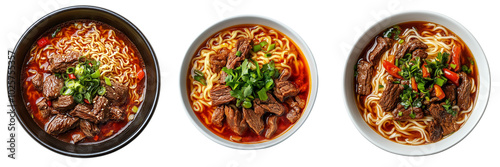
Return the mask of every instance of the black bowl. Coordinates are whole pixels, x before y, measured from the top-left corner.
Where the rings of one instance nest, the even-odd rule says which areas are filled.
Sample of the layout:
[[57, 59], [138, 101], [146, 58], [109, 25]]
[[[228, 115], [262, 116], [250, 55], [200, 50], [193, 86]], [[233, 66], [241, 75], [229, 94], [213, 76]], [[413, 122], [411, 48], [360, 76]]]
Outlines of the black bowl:
[[[8, 87], [9, 93], [14, 93], [10, 100], [11, 105], [15, 108], [17, 118], [23, 127], [29, 134], [33, 138], [42, 145], [51, 150], [64, 155], [79, 157], [91, 157], [103, 155], [117, 150], [126, 145], [139, 135], [141, 131], [145, 128], [152, 116], [156, 107], [159, 96], [160, 86], [160, 73], [157, 59], [153, 50], [147, 39], [136, 26], [126, 19], [118, 14], [103, 8], [92, 6], [71, 6], [54, 11], [44, 16], [35, 22], [22, 36], [18, 42], [14, 50], [13, 62], [9, 71], [15, 71], [9, 74]], [[134, 43], [141, 55], [147, 72], [146, 89], [143, 103], [135, 117], [121, 132], [105, 140], [99, 142], [75, 144], [67, 143], [59, 140], [47, 133], [35, 123], [27, 109], [21, 94], [21, 71], [27, 55], [33, 45], [40, 36], [47, 31], [61, 23], [79, 19], [85, 19], [99, 21], [107, 24], [122, 32], [125, 35]]]

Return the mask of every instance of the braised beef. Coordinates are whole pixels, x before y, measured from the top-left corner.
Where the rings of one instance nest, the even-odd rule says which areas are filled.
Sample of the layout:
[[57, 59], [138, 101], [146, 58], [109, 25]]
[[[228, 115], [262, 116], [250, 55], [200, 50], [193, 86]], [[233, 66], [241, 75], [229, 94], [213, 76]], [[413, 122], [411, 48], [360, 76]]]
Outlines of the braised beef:
[[421, 60], [425, 59], [426, 57], [427, 59], [428, 54], [426, 53], [424, 49], [416, 49], [416, 50], [412, 52], [412, 56], [413, 58], [418, 57], [420, 57]]
[[471, 91], [471, 86], [472, 88], [471, 82], [467, 75], [463, 72], [459, 73], [461, 81], [460, 85], [457, 90], [458, 96], [457, 103], [461, 110], [466, 110], [470, 107], [471, 103], [471, 95], [470, 97]]
[[[246, 38], [241, 38], [237, 40], [237, 41], [234, 48], [229, 55], [226, 66], [229, 69], [234, 69], [234, 68], [239, 66], [241, 62], [245, 59], [247, 54], [251, 47], [250, 44], [250, 40]], [[238, 51], [240, 52], [239, 56], [237, 56]]]
[[71, 138], [72, 143], [75, 144], [84, 140], [86, 137], [84, 134], [80, 133], [76, 133], [72, 135]]
[[223, 85], [219, 85], [219, 86], [214, 87], [210, 90], [210, 94], [213, 106], [216, 106], [230, 102], [235, 100], [235, 98], [234, 97], [230, 95], [231, 88], [227, 86]]
[[79, 119], [78, 118], [60, 114], [58, 114], [53, 118], [47, 126], [46, 128], [46, 132], [53, 135], [57, 135], [65, 132], [76, 127]]
[[265, 113], [263, 109], [259, 106], [255, 106], [255, 110], [249, 109], [243, 107], [243, 116], [245, 119], [248, 125], [256, 134], [260, 135], [264, 128], [264, 122], [262, 118], [262, 115]]
[[382, 54], [386, 51], [391, 47], [392, 40], [389, 38], [377, 37], [376, 41], [376, 45], [370, 53], [368, 58], [371, 63], [373, 64], [377, 64]]
[[279, 78], [274, 80], [275, 84], [274, 90], [273, 92], [277, 99], [278, 98], [282, 103], [287, 97], [296, 96], [299, 92], [300, 94], [300, 90], [291, 82], [287, 80], [290, 76], [290, 71], [286, 68], [282, 70], [282, 72]]
[[290, 107], [288, 108], [291, 108], [288, 112], [286, 116], [288, 120], [292, 123], [294, 123], [300, 118], [302, 109], [305, 107], [305, 100], [302, 99], [298, 96], [297, 95], [294, 99], [290, 98], [286, 100], [286, 103], [289, 104]]
[[436, 104], [434, 103], [429, 107], [429, 111], [432, 117], [437, 120], [440, 124], [442, 128], [443, 132], [443, 136], [445, 136], [455, 131], [459, 128], [456, 122], [457, 117], [450, 113], [446, 112], [444, 108], [441, 106], [445, 103], [440, 104]]
[[396, 106], [399, 103], [400, 99], [399, 97], [402, 92], [404, 88], [403, 85], [393, 83], [393, 81], [392, 80], [388, 80], [388, 82], [386, 85], [386, 87], [382, 94], [381, 99], [380, 97], [379, 103], [384, 112], [391, 112]]
[[394, 120], [399, 121], [413, 119], [419, 119], [423, 118], [424, 114], [423, 110], [421, 108], [417, 107], [408, 107], [406, 110], [403, 105], [399, 104], [397, 106], [392, 113], [394, 118]]
[[118, 107], [116, 106], [112, 106], [109, 110], [109, 116], [108, 114], [110, 120], [119, 121], [123, 120], [124, 118], [124, 111]]
[[453, 84], [447, 84], [443, 86], [443, 90], [445, 94], [445, 98], [448, 99], [451, 105], [456, 105], [456, 101], [457, 89], [455, 85]]
[[104, 95], [106, 98], [110, 100], [113, 104], [114, 105], [119, 105], [117, 106], [123, 105], [126, 101], [127, 103], [129, 89], [128, 87], [117, 82], [111, 81], [111, 86], [107, 85], [105, 82], [105, 80], [101, 80], [100, 85], [106, 88], [106, 92]]
[[[254, 109], [257, 110], [257, 107], [260, 107], [259, 110], [261, 109], [265, 111], [263, 112], [269, 112], [279, 115], [283, 114], [285, 111], [285, 107], [280, 103], [269, 93], [267, 93], [268, 99], [265, 101], [263, 101], [258, 98], [256, 98], [253, 102]], [[260, 112], [261, 111], [254, 111], [256, 112]]]
[[273, 135], [274, 135], [277, 130], [278, 126], [278, 116], [274, 115], [267, 117], [267, 129], [265, 133], [265, 137], [269, 139], [270, 137], [271, 139]]
[[371, 84], [372, 79], [373, 75], [373, 66], [368, 62], [364, 60], [362, 60], [358, 63], [357, 68], [357, 75], [356, 79], [357, 83], [357, 87], [356, 90], [358, 94], [363, 95], [369, 95], [371, 92], [372, 87]]
[[50, 116], [52, 108], [47, 104], [47, 100], [44, 98], [41, 100], [36, 104], [40, 113], [40, 114], [42, 117], [43, 118], [48, 118], [46, 117]]
[[43, 96], [49, 100], [55, 99], [60, 96], [60, 91], [63, 86], [64, 86], [64, 82], [63, 80], [58, 78], [54, 75], [49, 75], [51, 76], [46, 77], [44, 82], [43, 85]]
[[67, 68], [70, 67], [74, 67], [78, 63], [78, 59], [83, 55], [79, 52], [73, 51], [67, 54], [55, 54], [49, 57], [50, 66], [49, 64], [48, 69], [48, 70], [54, 73], [57, 73], [66, 72]]
[[52, 105], [54, 109], [59, 111], [63, 111], [63, 112], [68, 110], [73, 109], [76, 103], [75, 104], [73, 96], [69, 95], [62, 95], [52, 102]]
[[78, 117], [82, 119], [85, 119], [95, 123], [98, 122], [96, 117], [92, 112], [92, 105], [88, 104], [79, 104], [75, 106], [75, 108], [71, 111], [69, 113], [71, 116]]
[[211, 68], [214, 73], [219, 73], [222, 68], [226, 66], [228, 56], [230, 52], [228, 49], [224, 48], [220, 50], [219, 51], [218, 53], [211, 56], [210, 59]]
[[93, 137], [98, 134], [99, 134], [100, 130], [98, 126], [95, 124], [89, 121], [85, 120], [80, 120], [80, 127], [81, 131], [85, 134], [86, 137]]
[[224, 108], [227, 106], [223, 105], [221, 105], [217, 107], [212, 114], [211, 120], [212, 124], [216, 126], [217, 127], [221, 127], [223, 126], [223, 122], [222, 122], [224, 119]]
[[229, 106], [225, 106], [224, 110], [226, 118], [226, 121], [230, 129], [237, 134], [241, 136], [247, 130], [248, 126], [245, 119], [244, 118], [242, 112], [235, 108]]
[[109, 102], [107, 98], [103, 96], [96, 96], [93, 101], [93, 107], [91, 111], [91, 113], [95, 116], [96, 120], [97, 121], [93, 123], [99, 123], [107, 120], [108, 118], [109, 106]]
[[34, 86], [37, 91], [42, 91], [43, 89], [43, 74], [37, 73], [31, 80]]
[[396, 59], [399, 59], [403, 57], [407, 53], [412, 52], [417, 49], [423, 49], [425, 51], [428, 47], [427, 45], [418, 39], [413, 38], [402, 46], [396, 55]]
[[429, 133], [430, 136], [429, 137], [430, 142], [435, 142], [439, 141], [442, 137], [443, 132], [442, 129], [441, 125], [439, 123], [435, 118], [428, 126], [427, 129]]

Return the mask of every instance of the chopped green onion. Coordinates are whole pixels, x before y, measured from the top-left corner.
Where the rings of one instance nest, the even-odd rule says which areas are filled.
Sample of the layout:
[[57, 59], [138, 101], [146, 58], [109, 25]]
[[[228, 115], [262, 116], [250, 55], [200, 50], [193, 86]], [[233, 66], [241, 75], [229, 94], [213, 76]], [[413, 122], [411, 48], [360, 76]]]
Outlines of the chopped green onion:
[[450, 64], [450, 67], [454, 69], [455, 69], [457, 65], [455, 64]]
[[94, 78], [99, 78], [100, 76], [100, 70], [96, 70], [95, 72], [91, 74], [91, 77]]
[[403, 113], [400, 111], [399, 113], [398, 111], [398, 116], [402, 116]]
[[266, 95], [267, 89], [265, 87], [263, 88], [257, 92], [258, 95], [260, 100], [262, 101], [266, 101], [268, 98], [267, 93]]
[[261, 46], [259, 45], [254, 45], [253, 48], [253, 52], [257, 52], [261, 50]]
[[246, 99], [242, 104], [243, 107], [248, 108], [252, 107], [252, 103], [250, 101], [246, 101]]
[[74, 67], [70, 67], [66, 69], [66, 73], [69, 74], [73, 74], [75, 72], [75, 68]]
[[435, 80], [435, 84], [440, 85], [438, 86], [443, 86], [443, 85], [445, 82], [446, 81], [440, 78], [436, 78]]
[[401, 39], [399, 40], [399, 44], [401, 44], [405, 42], [403, 41], [405, 40]]
[[69, 88], [67, 89], [63, 92], [63, 95], [72, 95], [74, 92], [74, 90]]
[[462, 71], [463, 71], [468, 74], [470, 74], [472, 72], [471, 69], [469, 69], [466, 65], [462, 65]]
[[379, 85], [378, 88], [380, 89], [385, 87], [383, 85]]
[[135, 113], [137, 113], [138, 109], [138, 107], [137, 106], [133, 106], [132, 108], [132, 112]]
[[238, 57], [241, 56], [241, 51], [237, 51], [235, 55]]
[[111, 86], [112, 86], [111, 82], [109, 78], [104, 76], [105, 81], [106, 85]]
[[106, 88], [102, 86], [100, 86], [97, 92], [97, 94], [100, 94], [98, 95], [103, 96], [106, 92]]
[[415, 118], [415, 115], [413, 111], [412, 110], [409, 116], [413, 119]]
[[270, 53], [266, 53], [266, 57], [271, 57], [273, 55]]
[[271, 44], [268, 48], [267, 50], [268, 52], [274, 49], [275, 49], [275, 44]]
[[74, 101], [76, 101], [78, 103], [83, 103], [83, 95], [78, 93], [73, 96]]
[[61, 29], [59, 26], [52, 34], [51, 37], [54, 38], [55, 38], [57, 34]]
[[261, 46], [261, 48], [267, 45], [268, 43], [266, 41], [262, 41], [259, 45]]

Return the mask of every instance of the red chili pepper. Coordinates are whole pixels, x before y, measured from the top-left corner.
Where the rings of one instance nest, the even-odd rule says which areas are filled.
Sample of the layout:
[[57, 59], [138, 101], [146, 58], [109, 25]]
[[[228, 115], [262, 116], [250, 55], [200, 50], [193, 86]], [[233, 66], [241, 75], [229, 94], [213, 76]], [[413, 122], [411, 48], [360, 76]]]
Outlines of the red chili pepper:
[[43, 37], [45, 38], [42, 38], [37, 41], [38, 47], [42, 48], [46, 46], [48, 44], [49, 44], [48, 38], [47, 37]]
[[76, 79], [76, 76], [73, 74], [68, 74], [69, 79]]
[[429, 74], [427, 67], [424, 66], [428, 64], [424, 62], [424, 64], [422, 66], [422, 74], [424, 78], [426, 78], [430, 76], [430, 72]]
[[456, 45], [453, 48], [453, 53], [451, 61], [452, 62], [450, 63], [455, 65], [455, 68], [451, 68], [452, 70], [456, 72], [460, 70], [461, 64], [460, 60], [461, 56], [461, 50], [460, 46]]
[[97, 136], [96, 134], [93, 139], [95, 140], [93, 141], [97, 141], [99, 138], [98, 134]]
[[144, 78], [144, 74], [145, 75], [143, 70], [141, 69], [140, 69], [137, 74], [138, 79], [141, 80]]
[[89, 63], [89, 66], [92, 67], [93, 66], [92, 63]]
[[434, 86], [436, 97], [438, 97], [440, 100], [444, 98], [445, 96], [445, 94], [439, 85], [435, 84], [434, 85]]
[[88, 104], [90, 104], [90, 102], [86, 99], [84, 99], [84, 102]]
[[459, 86], [459, 75], [457, 73], [453, 72], [452, 71], [445, 68], [443, 69], [444, 73], [444, 76], [448, 79], [454, 84], [457, 86]]
[[402, 70], [398, 68], [398, 67], [386, 60], [383, 61], [383, 66], [386, 70], [388, 73], [397, 78], [402, 79], [404, 78], [400, 76], [398, 72]]
[[47, 104], [50, 108], [52, 105], [52, 101], [48, 100], [47, 103]]

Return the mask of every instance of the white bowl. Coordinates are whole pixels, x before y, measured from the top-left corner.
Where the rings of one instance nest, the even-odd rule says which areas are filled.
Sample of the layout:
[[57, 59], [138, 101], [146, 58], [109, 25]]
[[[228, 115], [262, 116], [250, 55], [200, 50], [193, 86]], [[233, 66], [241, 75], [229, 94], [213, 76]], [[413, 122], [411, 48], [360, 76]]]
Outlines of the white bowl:
[[[258, 16], [240, 16], [223, 20], [213, 25], [200, 34], [191, 45], [187, 51], [181, 67], [180, 80], [180, 92], [189, 117], [193, 123], [204, 135], [217, 143], [231, 148], [240, 149], [260, 149], [273, 146], [283, 141], [292, 135], [296, 131], [297, 131], [307, 118], [313, 107], [316, 98], [318, 86], [318, 80], [316, 64], [312, 53], [302, 38], [289, 27], [277, 21], [271, 19]], [[310, 91], [307, 105], [299, 120], [280, 136], [268, 141], [252, 144], [245, 144], [233, 142], [220, 137], [213, 133], [206, 127], [200, 121], [195, 114], [189, 101], [188, 94], [186, 86], [189, 64], [196, 52], [199, 46], [203, 44], [204, 41], [218, 32], [226, 28], [236, 25], [240, 25], [241, 24], [254, 24], [263, 25], [279, 31], [295, 42], [302, 52], [306, 59], [310, 69]]]
[[[360, 37], [351, 51], [346, 63], [344, 75], [344, 86], [345, 104], [352, 121], [361, 134], [372, 143], [382, 149], [395, 154], [416, 156], [434, 154], [446, 150], [459, 142], [469, 134], [479, 121], [485, 110], [489, 98], [490, 90], [490, 73], [488, 63], [484, 54], [479, 44], [470, 32], [466, 28], [456, 21], [448, 17], [438, 13], [422, 11], [410, 12], [393, 15], [380, 21], [371, 27]], [[476, 61], [479, 73], [479, 85], [477, 97], [478, 99], [469, 119], [466, 122], [457, 132], [435, 143], [417, 146], [403, 145], [389, 140], [385, 138], [372, 129], [363, 119], [356, 105], [354, 91], [354, 71], [352, 67], [354, 67], [360, 54], [365, 46], [379, 33], [385, 29], [397, 24], [410, 21], [424, 21], [433, 22], [444, 26], [455, 33], [466, 43], [473, 55]]]

